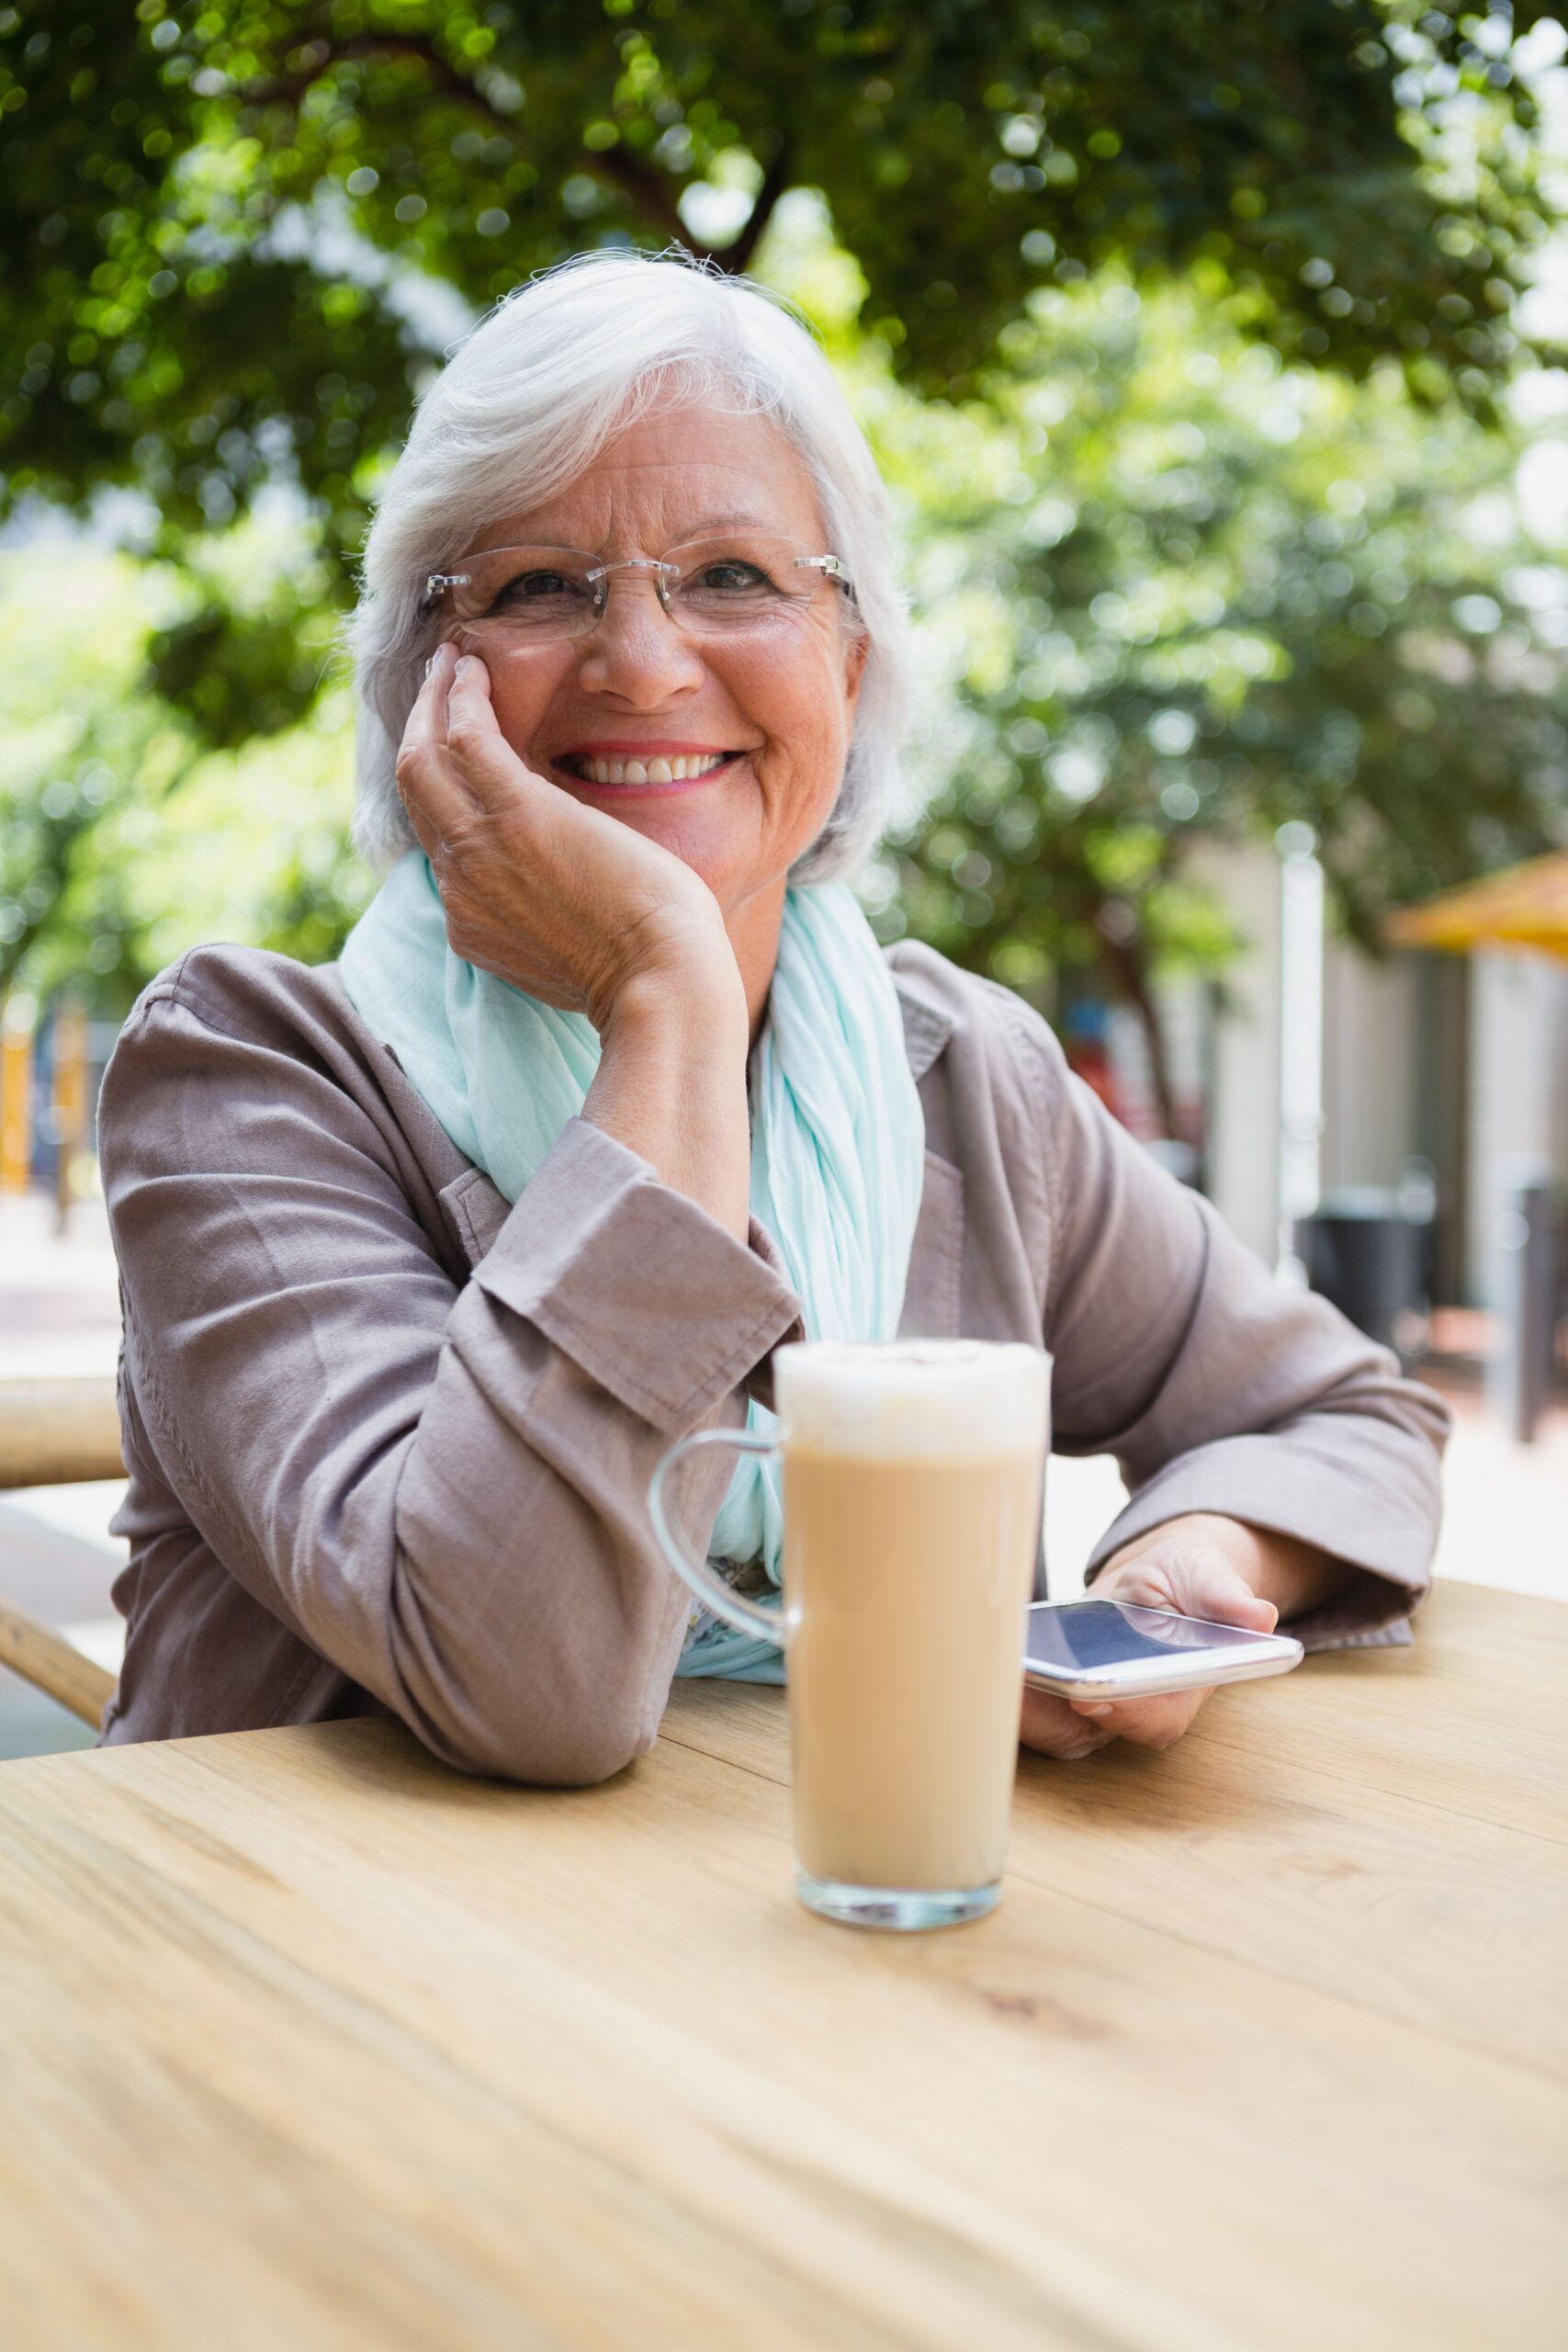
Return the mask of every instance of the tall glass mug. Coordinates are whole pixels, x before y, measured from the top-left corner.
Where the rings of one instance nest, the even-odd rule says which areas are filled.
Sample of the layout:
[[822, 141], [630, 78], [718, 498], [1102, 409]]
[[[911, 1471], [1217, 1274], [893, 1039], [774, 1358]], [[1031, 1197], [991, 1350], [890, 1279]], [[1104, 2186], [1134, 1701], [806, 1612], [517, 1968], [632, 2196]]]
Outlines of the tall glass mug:
[[[662, 1548], [691, 1589], [722, 1619], [785, 1647], [798, 1894], [810, 1909], [848, 1924], [908, 1929], [951, 1925], [986, 1914], [998, 1902], [1017, 1757], [1024, 1630], [1039, 1535], [1049, 1415], [1049, 1356], [1022, 1344], [908, 1340], [884, 1344], [807, 1343], [780, 1347], [773, 1359], [780, 1439], [728, 1430], [698, 1431], [667, 1452], [650, 1484], [650, 1510]], [[668, 1474], [687, 1454], [716, 1446], [784, 1456], [784, 1609], [775, 1615], [736, 1592], [689, 1550], [663, 1502]]]

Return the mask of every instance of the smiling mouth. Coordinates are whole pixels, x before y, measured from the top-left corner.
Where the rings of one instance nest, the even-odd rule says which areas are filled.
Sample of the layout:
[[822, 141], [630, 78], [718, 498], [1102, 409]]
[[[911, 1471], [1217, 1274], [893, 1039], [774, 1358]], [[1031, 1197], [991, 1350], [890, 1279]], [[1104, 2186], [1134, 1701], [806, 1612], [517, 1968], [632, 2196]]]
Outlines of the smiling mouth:
[[655, 755], [649, 758], [568, 755], [555, 763], [564, 772], [583, 782], [604, 786], [660, 785], [701, 780], [741, 755], [734, 751], [688, 755]]

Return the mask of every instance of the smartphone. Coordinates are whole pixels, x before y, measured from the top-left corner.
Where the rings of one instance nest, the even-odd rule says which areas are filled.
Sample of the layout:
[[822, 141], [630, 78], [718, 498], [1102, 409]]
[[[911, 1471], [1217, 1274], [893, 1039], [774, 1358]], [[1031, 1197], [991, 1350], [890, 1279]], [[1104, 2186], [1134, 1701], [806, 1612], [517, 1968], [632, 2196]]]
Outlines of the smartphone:
[[1089, 1598], [1062, 1604], [1036, 1603], [1028, 1608], [1023, 1668], [1027, 1682], [1067, 1698], [1124, 1699], [1152, 1696], [1289, 1671], [1303, 1659], [1303, 1645], [1288, 1634], [1264, 1634], [1158, 1609], [1106, 1599]]

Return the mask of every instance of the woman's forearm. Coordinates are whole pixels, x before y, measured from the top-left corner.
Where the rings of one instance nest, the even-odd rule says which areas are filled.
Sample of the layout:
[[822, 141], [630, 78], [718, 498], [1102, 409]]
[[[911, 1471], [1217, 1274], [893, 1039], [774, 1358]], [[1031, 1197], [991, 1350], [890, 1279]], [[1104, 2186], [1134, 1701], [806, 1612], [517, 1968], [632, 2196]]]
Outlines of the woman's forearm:
[[584, 1103], [582, 1116], [651, 1164], [664, 1183], [696, 1203], [742, 1243], [749, 1230], [750, 1135], [747, 1094], [748, 1010], [738, 971], [719, 966], [711, 975], [695, 973], [671, 980], [642, 979], [624, 989], [602, 1035], [602, 1060]]

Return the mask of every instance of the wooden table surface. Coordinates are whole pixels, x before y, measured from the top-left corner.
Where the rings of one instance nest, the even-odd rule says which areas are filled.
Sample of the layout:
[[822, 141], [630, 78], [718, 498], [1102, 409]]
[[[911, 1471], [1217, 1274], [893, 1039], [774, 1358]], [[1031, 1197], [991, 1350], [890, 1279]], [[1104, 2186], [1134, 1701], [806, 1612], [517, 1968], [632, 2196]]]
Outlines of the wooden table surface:
[[1416, 1648], [1310, 1659], [1293, 1679], [1220, 1693], [1186, 1742], [1161, 1758], [1117, 1747], [1075, 1767], [1023, 1758], [1004, 1905], [987, 1921], [930, 1936], [886, 1938], [815, 1921], [791, 1894], [783, 1694], [742, 1686], [680, 1685], [654, 1754], [597, 1791], [537, 1792], [447, 1772], [395, 1725], [364, 1721], [64, 1755], [0, 1765], [0, 2338], [8, 2352], [316, 2352], [615, 2347], [617, 2352], [868, 2352], [877, 2346], [1136, 2352], [1560, 2347], [1568, 2340], [1567, 2109], [1568, 1608], [1452, 1584], [1437, 1591]]

